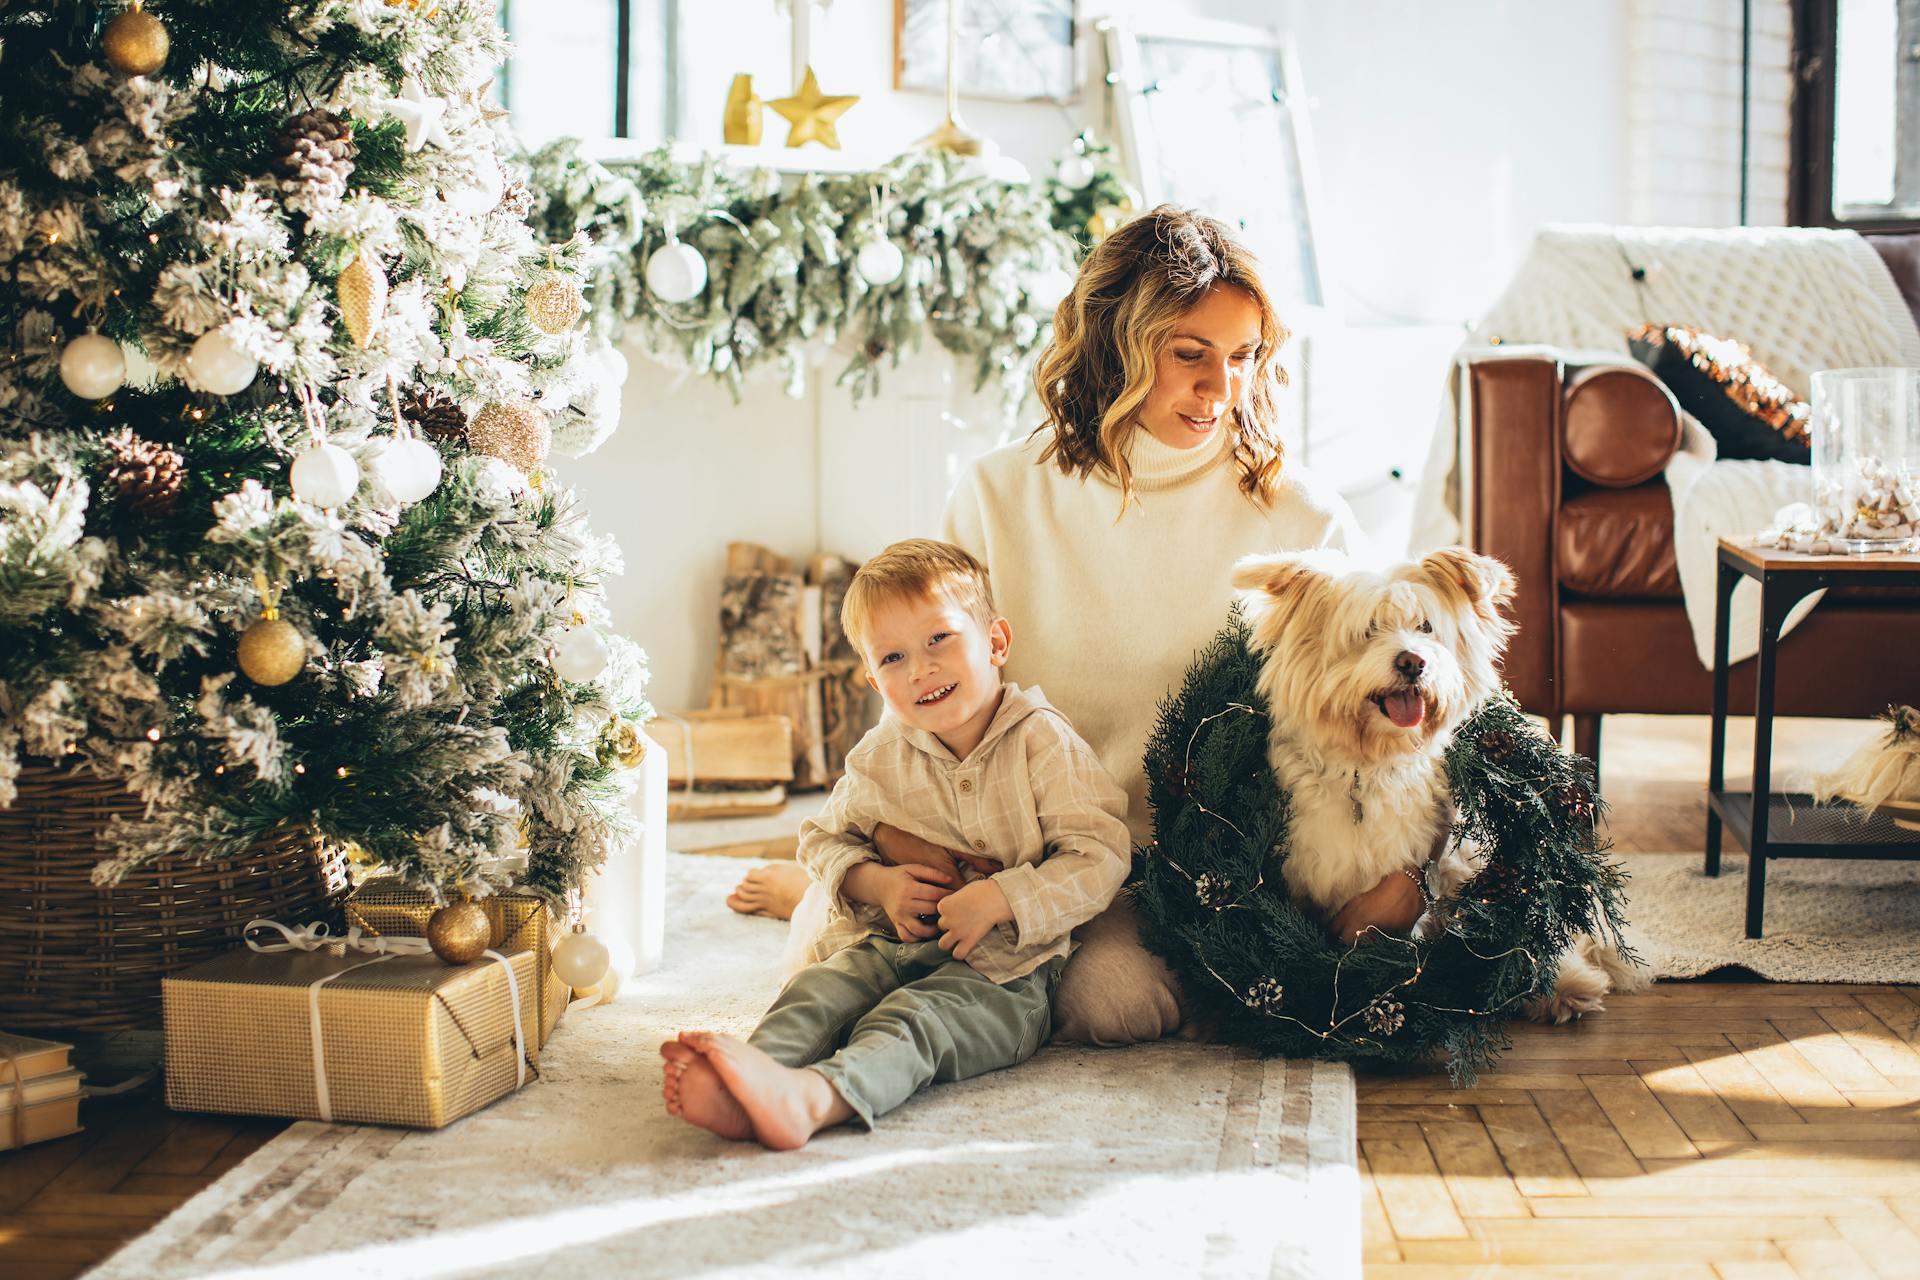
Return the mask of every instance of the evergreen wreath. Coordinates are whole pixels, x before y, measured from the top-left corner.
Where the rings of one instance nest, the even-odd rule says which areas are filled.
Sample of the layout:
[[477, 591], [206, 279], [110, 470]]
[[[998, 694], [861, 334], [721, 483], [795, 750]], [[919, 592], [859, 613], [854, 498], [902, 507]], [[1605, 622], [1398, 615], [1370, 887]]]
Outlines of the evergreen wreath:
[[1503, 1027], [1530, 998], [1552, 991], [1559, 957], [1577, 933], [1620, 936], [1624, 878], [1595, 829], [1601, 810], [1588, 761], [1564, 752], [1525, 716], [1509, 692], [1487, 700], [1461, 727], [1445, 758], [1459, 819], [1452, 836], [1487, 850], [1486, 868], [1442, 909], [1446, 931], [1428, 942], [1379, 935], [1348, 948], [1290, 902], [1278, 870], [1287, 853], [1287, 804], [1267, 762], [1268, 717], [1256, 689], [1261, 662], [1237, 605], [1227, 626], [1198, 654], [1178, 694], [1165, 700], [1144, 757], [1156, 839], [1136, 852], [1129, 890], [1145, 919], [1144, 942], [1178, 972], [1196, 1020], [1213, 1025], [1219, 1038], [1277, 1056], [1415, 1063], [1444, 1049], [1454, 1083], [1466, 1085], [1511, 1042]]

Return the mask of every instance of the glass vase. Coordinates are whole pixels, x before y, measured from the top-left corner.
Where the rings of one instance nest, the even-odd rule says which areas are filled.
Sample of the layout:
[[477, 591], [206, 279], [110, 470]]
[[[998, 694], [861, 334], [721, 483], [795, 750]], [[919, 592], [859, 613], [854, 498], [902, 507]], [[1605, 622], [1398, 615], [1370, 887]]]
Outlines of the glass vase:
[[1811, 439], [1814, 514], [1832, 551], [1852, 554], [1920, 551], [1920, 369], [1887, 367], [1826, 370], [1812, 374]]

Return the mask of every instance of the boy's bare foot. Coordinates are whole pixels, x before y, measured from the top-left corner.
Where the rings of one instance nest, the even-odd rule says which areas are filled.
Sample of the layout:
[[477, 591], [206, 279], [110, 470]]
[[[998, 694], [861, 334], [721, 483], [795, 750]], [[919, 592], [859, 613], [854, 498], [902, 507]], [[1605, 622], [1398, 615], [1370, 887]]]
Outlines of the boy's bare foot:
[[808, 885], [807, 873], [796, 862], [779, 862], [751, 869], [726, 900], [726, 905], [738, 913], [763, 915], [778, 919], [790, 919]]
[[[774, 1150], [791, 1150], [803, 1146], [817, 1131], [848, 1120], [855, 1114], [823, 1076], [813, 1070], [787, 1067], [745, 1041], [709, 1032], [682, 1031], [681, 1042], [697, 1051], [750, 1121], [752, 1134], [762, 1145]], [[693, 1068], [689, 1067], [682, 1083], [683, 1109]]]
[[753, 1139], [754, 1131], [748, 1114], [732, 1096], [712, 1066], [694, 1049], [678, 1041], [667, 1041], [660, 1046], [665, 1068], [663, 1095], [667, 1112], [729, 1140], [744, 1141]]

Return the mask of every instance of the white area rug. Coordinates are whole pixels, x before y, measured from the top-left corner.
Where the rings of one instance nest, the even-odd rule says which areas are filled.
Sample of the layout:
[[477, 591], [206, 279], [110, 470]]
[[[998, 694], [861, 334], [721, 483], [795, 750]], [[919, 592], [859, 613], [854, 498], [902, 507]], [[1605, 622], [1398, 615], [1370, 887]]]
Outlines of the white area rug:
[[1746, 857], [1735, 853], [1724, 857], [1719, 878], [1706, 877], [1701, 855], [1639, 854], [1619, 858], [1630, 874], [1627, 939], [1660, 977], [1696, 977], [1734, 964], [1782, 982], [1920, 983], [1920, 863], [1784, 859], [1767, 861], [1765, 936], [1757, 941], [1745, 939]]
[[631, 984], [615, 1006], [570, 1011], [543, 1057], [544, 1080], [438, 1134], [300, 1122], [93, 1273], [100, 1280], [165, 1277], [712, 1276], [1017, 1276], [1358, 1278], [1360, 1238], [1352, 1073], [1340, 1065], [1261, 1060], [1236, 1050], [1173, 1041], [1120, 1051], [1051, 1046], [1024, 1066], [971, 1081], [935, 1087], [883, 1119], [875, 1132], [830, 1131], [801, 1152], [778, 1154], [723, 1141], [663, 1113], [657, 1044], [678, 1027], [748, 1030], [769, 998], [785, 925], [734, 916], [721, 901], [746, 864], [731, 859], [673, 856], [667, 968]]

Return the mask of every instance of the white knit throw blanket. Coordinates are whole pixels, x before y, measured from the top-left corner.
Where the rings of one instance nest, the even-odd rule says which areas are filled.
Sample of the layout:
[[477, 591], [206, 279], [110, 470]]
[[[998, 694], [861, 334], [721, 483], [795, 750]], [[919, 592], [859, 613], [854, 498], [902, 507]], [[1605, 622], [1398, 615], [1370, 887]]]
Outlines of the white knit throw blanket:
[[[1824, 368], [1920, 364], [1920, 331], [1879, 255], [1854, 232], [1804, 228], [1677, 229], [1564, 226], [1542, 231], [1516, 275], [1456, 354], [1415, 513], [1412, 551], [1453, 542], [1460, 537], [1457, 461], [1459, 361], [1518, 344], [1548, 344], [1580, 364], [1631, 358], [1625, 335], [1643, 322], [1686, 325], [1747, 344], [1758, 361], [1801, 397], [1810, 394], [1810, 375]], [[1701, 663], [1711, 667], [1716, 540], [1758, 532], [1785, 503], [1806, 499], [1810, 485], [1807, 468], [1778, 462], [1716, 461], [1713, 439], [1692, 416], [1683, 413], [1686, 441], [1665, 472], [1675, 509], [1676, 555], [1685, 602]], [[1756, 583], [1742, 581], [1730, 610], [1731, 661], [1757, 652], [1758, 594]], [[1787, 621], [1790, 628], [1813, 606], [1817, 596], [1804, 600]], [[1498, 502], [1498, 494], [1481, 494], [1478, 500]]]

